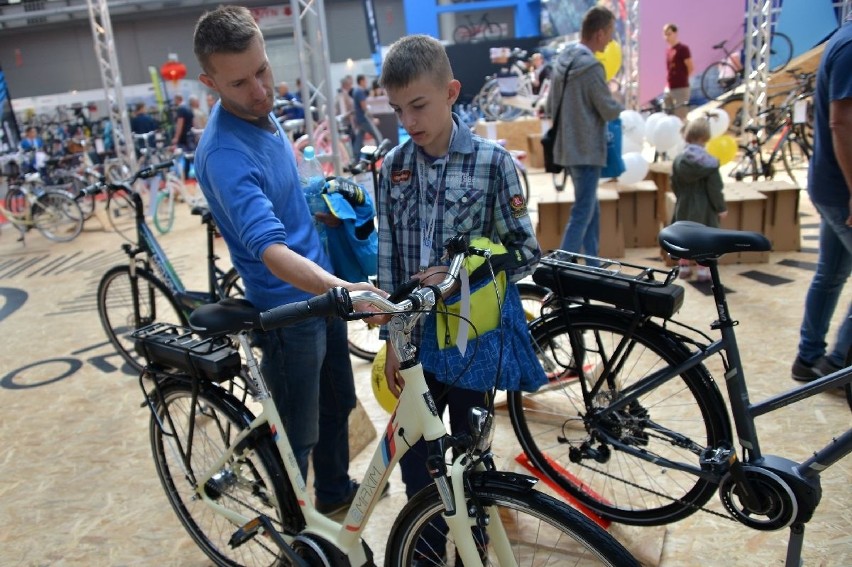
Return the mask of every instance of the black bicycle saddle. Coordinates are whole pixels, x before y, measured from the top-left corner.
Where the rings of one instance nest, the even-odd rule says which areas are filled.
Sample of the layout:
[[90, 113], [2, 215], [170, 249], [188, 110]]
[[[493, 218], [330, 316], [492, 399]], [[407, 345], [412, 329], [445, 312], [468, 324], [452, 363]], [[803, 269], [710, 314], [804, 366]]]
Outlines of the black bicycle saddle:
[[771, 243], [763, 234], [756, 232], [713, 228], [691, 221], [678, 221], [660, 230], [658, 240], [662, 248], [676, 258], [700, 260], [705, 259], [714, 259], [731, 252], [766, 251], [771, 250]]
[[202, 336], [213, 336], [236, 333], [240, 331], [260, 329], [259, 311], [247, 300], [239, 298], [226, 298], [218, 302], [200, 306], [191, 313], [189, 320], [192, 330]]

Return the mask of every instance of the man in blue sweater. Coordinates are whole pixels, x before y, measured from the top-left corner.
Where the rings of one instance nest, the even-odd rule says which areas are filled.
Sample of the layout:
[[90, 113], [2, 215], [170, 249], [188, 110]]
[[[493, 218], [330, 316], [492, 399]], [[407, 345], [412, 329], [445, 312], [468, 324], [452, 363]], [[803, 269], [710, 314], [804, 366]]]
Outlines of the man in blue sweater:
[[[262, 310], [309, 298], [335, 287], [380, 291], [368, 284], [352, 284], [333, 276], [329, 259], [322, 246], [299, 182], [294, 154], [287, 137], [272, 114], [274, 97], [272, 71], [265, 51], [264, 38], [247, 8], [226, 5], [201, 16], [194, 32], [194, 51], [202, 70], [199, 81], [220, 96], [220, 104], [214, 107], [195, 154], [196, 176], [244, 284], [247, 299]], [[356, 401], [345, 323], [338, 319], [313, 318], [282, 330], [258, 333], [258, 343], [263, 352], [261, 369], [270, 387], [303, 476], [307, 477], [309, 453], [313, 450], [314, 485], [318, 511], [330, 515], [349, 507], [358, 485], [349, 478], [348, 417]]]

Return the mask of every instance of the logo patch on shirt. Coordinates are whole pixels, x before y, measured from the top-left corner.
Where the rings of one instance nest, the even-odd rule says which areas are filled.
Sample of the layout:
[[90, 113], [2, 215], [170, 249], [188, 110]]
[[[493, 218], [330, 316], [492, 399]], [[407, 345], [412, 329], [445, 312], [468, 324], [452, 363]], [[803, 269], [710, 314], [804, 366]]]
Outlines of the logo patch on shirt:
[[392, 183], [396, 184], [401, 183], [408, 182], [411, 178], [412, 174], [411, 170], [404, 169], [406, 170], [392, 171], [391, 176]]
[[512, 196], [509, 204], [513, 218], [520, 218], [528, 214], [527, 205], [523, 196], [519, 194]]

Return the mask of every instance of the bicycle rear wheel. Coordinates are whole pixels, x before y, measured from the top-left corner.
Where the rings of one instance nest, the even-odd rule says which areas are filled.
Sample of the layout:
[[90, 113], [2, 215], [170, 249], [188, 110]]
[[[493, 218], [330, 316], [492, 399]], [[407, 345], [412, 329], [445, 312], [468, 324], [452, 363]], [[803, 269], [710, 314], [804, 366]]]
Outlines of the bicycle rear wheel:
[[[151, 394], [154, 407], [149, 426], [150, 440], [157, 473], [171, 505], [186, 530], [199, 547], [218, 565], [263, 566], [277, 565], [280, 558], [279, 551], [270, 538], [260, 535], [233, 549], [228, 541], [239, 527], [204, 503], [200, 497], [203, 492], [219, 505], [233, 512], [253, 519], [262, 514], [269, 518], [278, 532], [284, 529], [282, 507], [287, 500], [281, 490], [287, 480], [271, 435], [252, 435], [241, 451], [226, 462], [202, 487], [198, 486], [198, 475], [207, 474], [240, 432], [248, 427], [254, 416], [240, 403], [214, 384], [202, 383], [196, 393], [190, 381], [166, 380], [159, 393]], [[296, 529], [302, 529], [300, 516], [296, 521]]]
[[742, 84], [743, 78], [742, 73], [726, 62], [722, 61], [712, 64], [706, 68], [701, 77], [701, 86], [702, 92], [707, 99], [712, 100], [738, 87]]
[[131, 336], [134, 331], [156, 321], [186, 325], [187, 321], [171, 293], [161, 281], [148, 271], [142, 268], [137, 268], [135, 281], [131, 276], [129, 265], [120, 265], [112, 268], [105, 273], [99, 284], [97, 294], [97, 304], [100, 320], [109, 340], [130, 367], [133, 373], [138, 374], [144, 366], [144, 359], [135, 351], [134, 340]]
[[770, 56], [769, 67], [771, 73], [776, 73], [784, 69], [789, 63], [792, 58], [793, 48], [791, 39], [785, 34], [778, 32], [773, 32], [770, 42]]
[[[537, 491], [503, 483], [477, 479], [475, 474], [470, 477], [466, 492], [470, 510], [483, 512], [483, 519], [493, 518], [489, 525], [495, 525], [497, 517], [508, 535], [514, 565], [521, 567], [533, 564], [537, 567], [575, 565], [589, 566], [602, 565], [625, 567], [638, 565], [635, 559], [608, 533], [577, 511], [549, 496]], [[385, 567], [409, 567], [417, 558], [424, 564], [439, 566], [461, 564], [455, 556], [455, 545], [443, 519], [444, 507], [436, 487], [433, 483], [415, 495], [407, 504], [398, 517], [391, 531], [386, 548]], [[484, 565], [501, 565], [494, 549], [489, 544], [480, 545], [484, 538], [480, 531], [476, 530], [475, 537]]]
[[45, 238], [55, 242], [67, 242], [77, 237], [82, 230], [84, 220], [82, 211], [78, 203], [68, 194], [63, 191], [48, 190], [35, 201], [32, 206], [32, 217], [34, 225]]
[[[594, 306], [572, 308], [567, 318], [560, 312], [531, 326], [532, 337], [550, 382], [534, 393], [511, 392], [508, 399], [508, 411], [514, 431], [526, 455], [539, 470], [581, 502], [610, 520], [635, 525], [661, 525], [684, 518], [706, 502], [715, 492], [715, 484], [696, 475], [664, 466], [659, 458], [698, 468], [700, 455], [707, 448], [715, 448], [731, 441], [731, 430], [721, 395], [704, 367], [700, 365], [652, 389], [625, 408], [603, 419], [597, 416], [626, 390], [653, 372], [683, 361], [688, 354], [675, 336], [648, 321], [631, 336], [627, 336], [630, 319], [614, 309]], [[592, 390], [600, 382], [600, 390]]]

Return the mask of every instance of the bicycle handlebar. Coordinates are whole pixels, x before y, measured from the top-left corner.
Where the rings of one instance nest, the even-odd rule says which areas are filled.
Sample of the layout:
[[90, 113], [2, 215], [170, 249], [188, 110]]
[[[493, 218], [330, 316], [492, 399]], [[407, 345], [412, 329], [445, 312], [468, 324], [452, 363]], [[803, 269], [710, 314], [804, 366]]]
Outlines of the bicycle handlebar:
[[[439, 285], [414, 288], [397, 302], [371, 291], [350, 291], [341, 287], [335, 287], [321, 295], [302, 301], [276, 307], [260, 313], [260, 325], [263, 330], [271, 330], [295, 324], [313, 317], [339, 317], [347, 320], [363, 318], [372, 315], [422, 312], [430, 310], [436, 301], [436, 295], [443, 297], [452, 289], [456, 281], [464, 259], [470, 253], [483, 253], [477, 249], [468, 248], [466, 235], [459, 235], [450, 240], [446, 247], [451, 259], [445, 278]], [[376, 308], [377, 312], [355, 313], [353, 307], [354, 303], [364, 303]]]
[[144, 167], [140, 169], [130, 178], [117, 182], [111, 182], [107, 181], [105, 176], [101, 175], [98, 181], [80, 190], [78, 197], [98, 194], [104, 189], [111, 191], [127, 189], [136, 181], [140, 179], [147, 179], [154, 176], [159, 171], [174, 166], [173, 159], [159, 163]]

